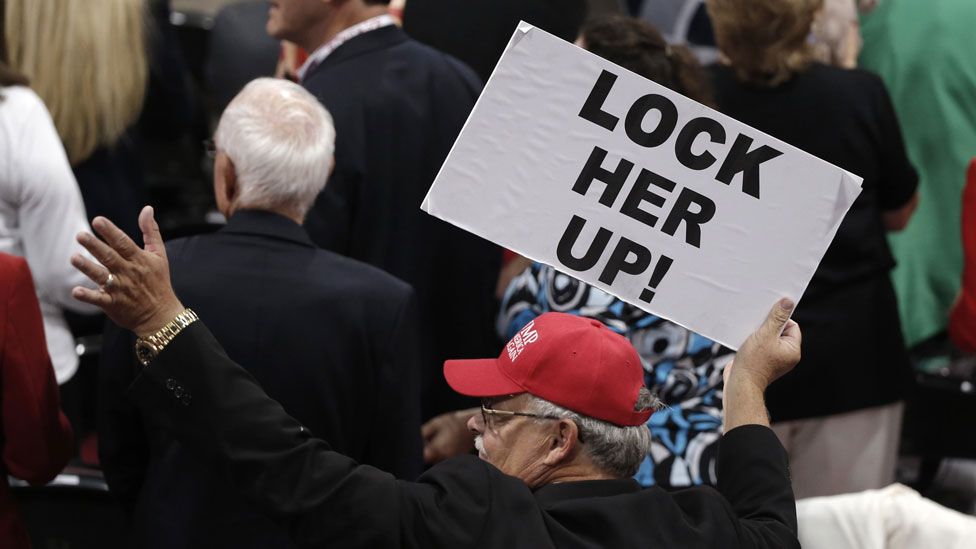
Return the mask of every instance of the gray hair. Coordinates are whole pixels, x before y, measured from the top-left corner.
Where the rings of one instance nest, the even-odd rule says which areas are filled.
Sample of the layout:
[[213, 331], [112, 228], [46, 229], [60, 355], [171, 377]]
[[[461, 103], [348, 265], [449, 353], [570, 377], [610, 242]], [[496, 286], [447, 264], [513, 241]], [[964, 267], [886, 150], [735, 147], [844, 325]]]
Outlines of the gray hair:
[[[557, 405], [531, 394], [528, 408], [539, 414], [568, 419], [574, 422], [578, 426], [584, 449], [597, 467], [616, 478], [623, 478], [633, 476], [651, 449], [651, 435], [647, 425], [629, 426], [620, 426], [601, 420], [589, 417]], [[662, 403], [645, 387], [641, 387], [634, 411], [640, 411], [659, 408]]]
[[284, 209], [304, 216], [324, 186], [332, 168], [335, 138], [335, 132], [332, 117], [316, 98], [297, 84], [283, 79], [259, 78], [247, 84], [228, 106], [222, 115], [215, 134], [216, 146], [234, 163], [239, 185], [238, 205], [245, 208]]

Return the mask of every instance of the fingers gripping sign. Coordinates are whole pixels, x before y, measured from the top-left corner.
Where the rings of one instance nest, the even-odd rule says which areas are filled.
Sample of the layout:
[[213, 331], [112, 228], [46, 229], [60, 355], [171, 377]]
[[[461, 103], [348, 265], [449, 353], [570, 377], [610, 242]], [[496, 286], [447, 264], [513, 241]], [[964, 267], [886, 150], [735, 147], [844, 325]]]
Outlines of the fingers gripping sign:
[[800, 359], [802, 338], [799, 325], [789, 318], [795, 306], [790, 299], [781, 299], [769, 312], [761, 326], [751, 334], [739, 350], [734, 360], [724, 371], [725, 386], [724, 393], [725, 413], [724, 422], [726, 431], [741, 425], [753, 423], [769, 425], [763, 395], [766, 388], [774, 381], [791, 370]]
[[102, 288], [98, 290], [75, 286], [71, 294], [78, 300], [98, 306], [118, 325], [131, 330], [141, 336], [153, 333], [178, 315], [183, 309], [171, 287], [165, 248], [151, 207], [146, 206], [139, 215], [139, 225], [143, 234], [144, 248], [140, 247], [108, 219], [99, 216], [93, 220], [92, 227], [102, 239], [88, 233], [79, 233], [78, 240], [102, 265], [97, 264], [80, 255], [72, 256], [72, 264]]
[[740, 349], [735, 360], [736, 366], [741, 370], [743, 375], [748, 375], [764, 388], [793, 368], [800, 358], [801, 336], [798, 324], [790, 319], [795, 304], [790, 300], [783, 298], [771, 309], [762, 325], [750, 335], [746, 342]]

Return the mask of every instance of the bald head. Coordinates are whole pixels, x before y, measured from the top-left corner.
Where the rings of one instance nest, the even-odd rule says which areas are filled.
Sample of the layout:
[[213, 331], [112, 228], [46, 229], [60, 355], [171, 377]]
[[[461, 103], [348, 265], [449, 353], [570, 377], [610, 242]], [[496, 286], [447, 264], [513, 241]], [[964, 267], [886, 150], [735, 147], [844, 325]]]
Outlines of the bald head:
[[275, 211], [300, 219], [304, 216], [325, 184], [333, 164], [335, 133], [331, 116], [317, 99], [297, 84], [282, 79], [260, 78], [249, 83], [231, 102], [222, 115], [214, 138], [218, 153], [215, 182], [219, 205], [223, 193], [231, 211], [238, 209], [259, 209]]

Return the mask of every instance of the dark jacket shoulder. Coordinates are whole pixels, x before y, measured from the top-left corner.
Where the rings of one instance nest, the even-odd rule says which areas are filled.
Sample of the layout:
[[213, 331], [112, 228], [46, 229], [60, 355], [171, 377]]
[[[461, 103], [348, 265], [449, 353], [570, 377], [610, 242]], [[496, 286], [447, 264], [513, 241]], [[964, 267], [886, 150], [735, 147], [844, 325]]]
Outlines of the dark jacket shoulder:
[[[282, 260], [297, 265], [302, 264], [308, 276], [302, 278], [304, 283], [330, 289], [334, 292], [350, 292], [369, 301], [375, 300], [406, 299], [413, 293], [410, 285], [385, 271], [363, 262], [315, 246], [301, 227], [291, 222], [295, 227], [270, 227], [281, 220], [274, 220], [255, 223], [251, 218], [243, 229], [232, 221], [226, 228], [214, 233], [192, 236], [166, 241], [167, 254], [174, 274], [181, 274], [185, 270], [191, 270], [197, 273], [207, 265], [225, 266], [229, 255], [253, 255], [262, 254], [273, 248], [282, 252]], [[252, 218], [257, 217], [256, 213], [248, 213]], [[240, 246], [245, 241], [251, 246]]]

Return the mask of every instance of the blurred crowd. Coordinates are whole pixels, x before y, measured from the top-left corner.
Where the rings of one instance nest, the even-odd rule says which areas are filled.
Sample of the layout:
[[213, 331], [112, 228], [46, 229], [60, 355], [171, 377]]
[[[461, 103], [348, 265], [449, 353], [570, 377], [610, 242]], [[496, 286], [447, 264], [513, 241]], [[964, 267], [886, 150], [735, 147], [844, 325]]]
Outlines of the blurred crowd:
[[[970, 51], [976, 4], [968, 0], [396, 0], [0, 0], [0, 297], [1, 467], [9, 479], [0, 482], [0, 546], [83, 547], [291, 547], [286, 531], [235, 492], [219, 463], [195, 456], [126, 397], [126, 390], [140, 372], [135, 337], [71, 295], [76, 285], [96, 289], [69, 261], [77, 254], [96, 261], [75, 239], [99, 215], [110, 219], [138, 243], [143, 241], [137, 221], [142, 205], [152, 204], [165, 239], [174, 289], [182, 302], [196, 311], [228, 352], [288, 413], [342, 454], [411, 481], [435, 463], [475, 451], [468, 423], [483, 403], [451, 391], [440, 372], [445, 360], [497, 356], [507, 342], [548, 311], [593, 318], [629, 340], [640, 357], [645, 385], [666, 405], [646, 421], [652, 444], [633, 478], [670, 491], [719, 484], [716, 464], [723, 419], [723, 373], [736, 354], [710, 339], [620, 300], [551, 266], [533, 262], [422, 212], [419, 206], [520, 19], [865, 179], [862, 188], [793, 315], [803, 330], [802, 360], [765, 393], [773, 430], [788, 454], [803, 544], [839, 548], [854, 525], [875, 524], [853, 547], [951, 546], [976, 527], [976, 443], [971, 435], [976, 406], [976, 60]], [[901, 529], [901, 546], [886, 531]]]

